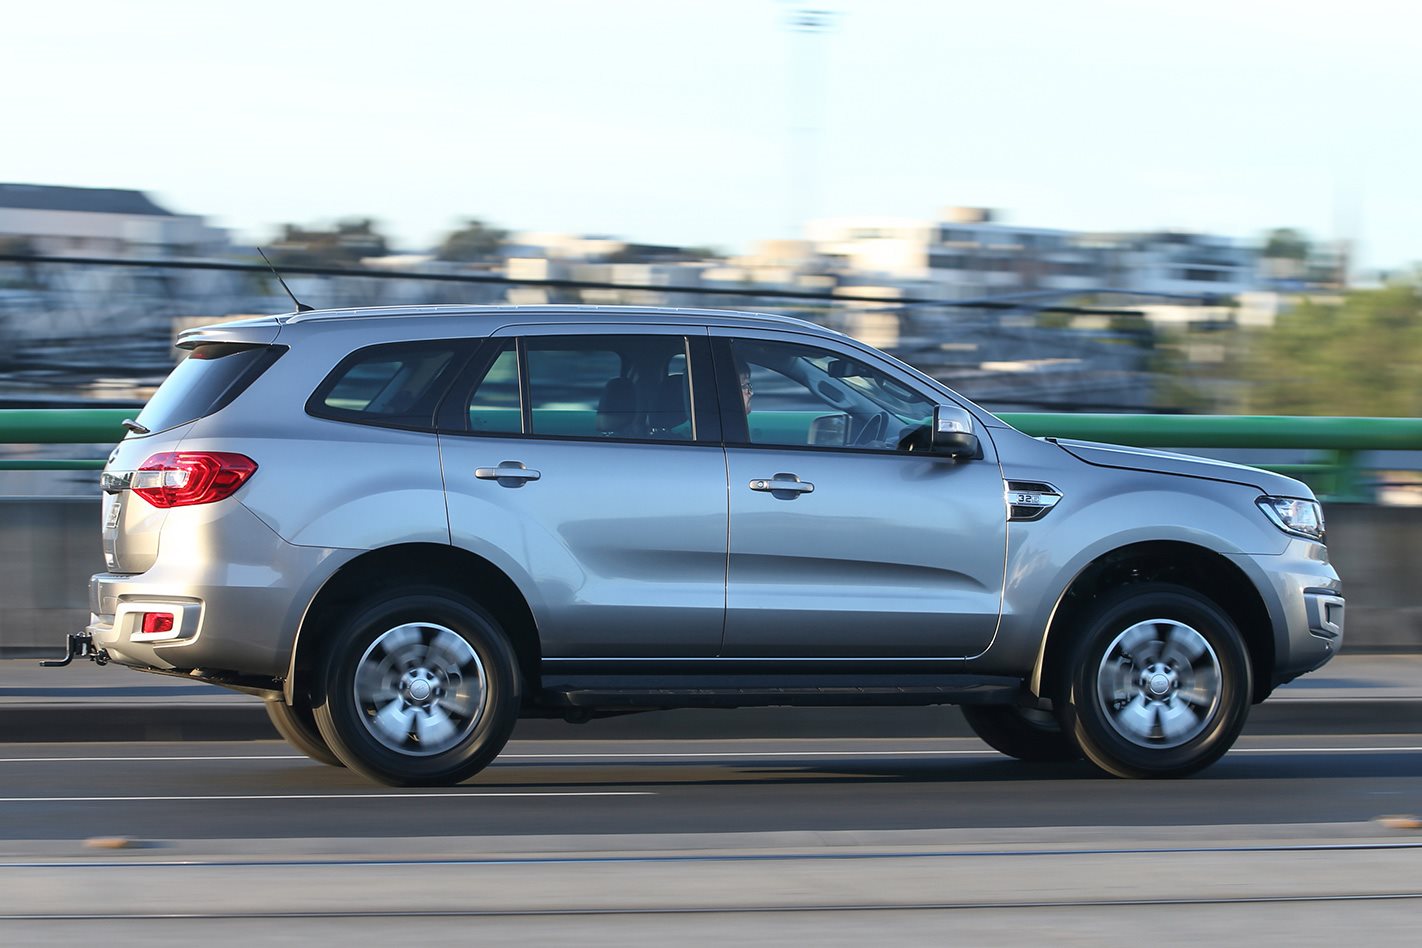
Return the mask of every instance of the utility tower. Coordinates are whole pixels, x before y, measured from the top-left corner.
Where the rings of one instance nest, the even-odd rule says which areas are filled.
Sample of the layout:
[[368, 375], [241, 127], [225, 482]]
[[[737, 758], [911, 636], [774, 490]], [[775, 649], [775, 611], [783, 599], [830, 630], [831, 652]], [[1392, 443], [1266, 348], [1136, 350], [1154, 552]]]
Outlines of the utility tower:
[[823, 54], [821, 38], [834, 28], [837, 15], [834, 11], [822, 8], [795, 5], [792, 1], [784, 22], [790, 31], [788, 117], [789, 139], [787, 151], [789, 235], [800, 237], [805, 223], [816, 211], [818, 176], [818, 139], [821, 123], [821, 107], [823, 100]]

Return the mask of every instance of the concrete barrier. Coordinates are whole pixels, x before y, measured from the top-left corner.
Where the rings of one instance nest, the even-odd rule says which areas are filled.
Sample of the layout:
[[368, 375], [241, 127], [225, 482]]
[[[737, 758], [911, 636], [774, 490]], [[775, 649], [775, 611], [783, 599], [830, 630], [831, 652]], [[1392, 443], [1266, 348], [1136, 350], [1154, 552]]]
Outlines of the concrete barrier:
[[88, 580], [91, 575], [104, 569], [100, 535], [100, 510], [98, 498], [70, 497], [0, 497], [0, 655], [14, 656], [62, 651], [64, 634], [82, 629], [88, 621]]
[[[97, 498], [71, 497], [48, 498], [0, 497], [0, 655], [12, 657], [59, 651], [65, 633], [82, 629], [88, 618], [87, 587], [90, 575], [103, 569]], [[1327, 508], [1330, 554], [1344, 581], [1347, 600], [1347, 651], [1422, 652], [1422, 508], [1335, 504]]]
[[1422, 651], [1422, 507], [1390, 507], [1356, 504], [1329, 504], [1325, 511], [1330, 557], [1342, 580], [1347, 604], [1345, 626], [1345, 649], [1351, 651], [1410, 652]]

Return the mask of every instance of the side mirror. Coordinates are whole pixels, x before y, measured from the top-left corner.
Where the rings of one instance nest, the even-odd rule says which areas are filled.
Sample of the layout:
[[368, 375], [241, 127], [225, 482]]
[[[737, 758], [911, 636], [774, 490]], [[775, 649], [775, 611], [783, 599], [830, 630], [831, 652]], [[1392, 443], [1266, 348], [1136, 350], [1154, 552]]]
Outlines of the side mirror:
[[931, 453], [961, 458], [976, 458], [981, 456], [981, 447], [978, 436], [974, 432], [972, 414], [959, 406], [937, 405], [934, 410], [931, 434]]
[[847, 441], [849, 429], [849, 416], [844, 413], [835, 413], [820, 416], [813, 419], [809, 431], [808, 444], [812, 445], [835, 446], [844, 446]]

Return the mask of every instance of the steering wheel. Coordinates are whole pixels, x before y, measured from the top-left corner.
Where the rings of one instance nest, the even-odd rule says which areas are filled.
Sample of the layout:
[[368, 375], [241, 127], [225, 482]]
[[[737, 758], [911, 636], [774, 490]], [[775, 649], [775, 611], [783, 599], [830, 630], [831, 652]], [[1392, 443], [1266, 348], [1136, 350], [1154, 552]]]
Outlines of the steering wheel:
[[889, 423], [889, 413], [881, 411], [866, 421], [853, 442], [853, 447], [869, 446], [882, 443]]

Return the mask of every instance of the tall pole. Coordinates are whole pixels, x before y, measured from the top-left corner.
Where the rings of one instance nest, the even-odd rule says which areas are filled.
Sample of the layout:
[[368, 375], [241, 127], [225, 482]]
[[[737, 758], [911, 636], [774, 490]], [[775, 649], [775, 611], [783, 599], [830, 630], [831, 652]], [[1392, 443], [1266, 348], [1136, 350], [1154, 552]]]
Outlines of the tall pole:
[[816, 210], [818, 176], [817, 155], [819, 120], [818, 107], [821, 102], [822, 64], [819, 37], [833, 29], [836, 14], [830, 10], [806, 7], [793, 7], [786, 18], [790, 38], [789, 97], [789, 141], [787, 151], [789, 232], [793, 236], [803, 236], [804, 225]]

